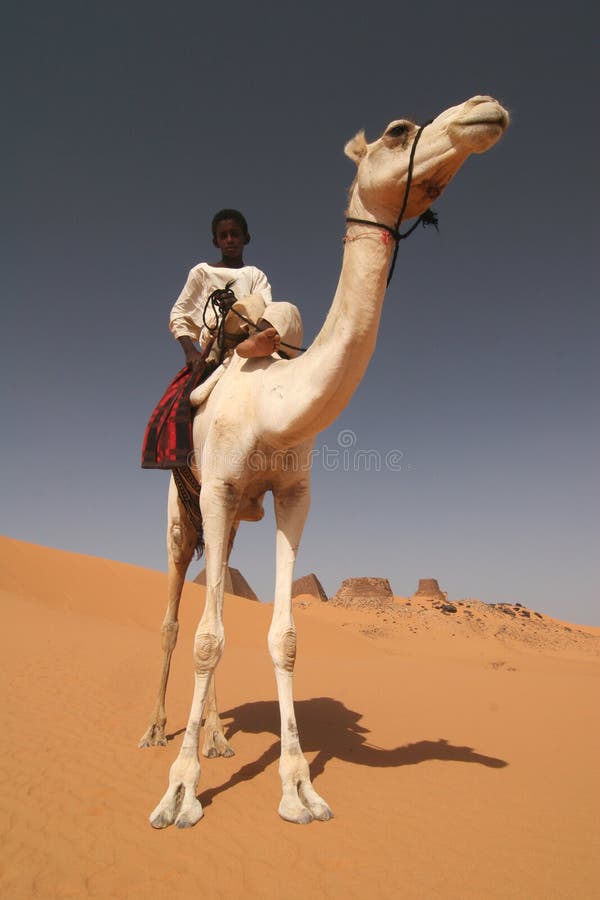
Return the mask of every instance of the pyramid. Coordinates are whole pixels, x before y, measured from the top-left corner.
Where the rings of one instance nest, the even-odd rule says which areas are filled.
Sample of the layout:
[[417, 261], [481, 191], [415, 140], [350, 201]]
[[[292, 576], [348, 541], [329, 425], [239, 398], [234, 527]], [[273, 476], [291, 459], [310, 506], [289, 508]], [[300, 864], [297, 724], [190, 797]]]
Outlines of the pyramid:
[[434, 601], [435, 600], [447, 600], [447, 593], [441, 591], [437, 579], [429, 578], [421, 579], [420, 578], [418, 588], [413, 597], [416, 598]]
[[[241, 597], [255, 601], [259, 601], [259, 599], [239, 570], [228, 566], [225, 581], [225, 592]], [[206, 570], [202, 569], [198, 576], [194, 579], [194, 583], [204, 586], [206, 586]]]
[[350, 608], [384, 608], [393, 601], [393, 594], [389, 580], [385, 578], [362, 577], [345, 579], [337, 592], [331, 599], [332, 604]]
[[310, 595], [325, 603], [328, 599], [320, 581], [315, 574], [311, 573], [295, 580], [292, 585], [292, 598], [302, 595]]

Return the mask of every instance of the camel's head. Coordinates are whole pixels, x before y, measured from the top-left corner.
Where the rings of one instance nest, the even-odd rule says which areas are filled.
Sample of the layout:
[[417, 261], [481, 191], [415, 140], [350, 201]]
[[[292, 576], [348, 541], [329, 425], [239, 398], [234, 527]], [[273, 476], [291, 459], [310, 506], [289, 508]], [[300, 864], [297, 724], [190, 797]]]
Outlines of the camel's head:
[[[476, 96], [438, 115], [421, 133], [415, 154], [412, 178], [405, 219], [420, 215], [434, 202], [470, 154], [485, 152], [499, 140], [509, 123], [509, 114], [495, 99], [485, 96]], [[362, 131], [346, 144], [345, 152], [358, 166], [357, 176], [351, 190], [349, 211], [352, 216], [368, 213], [387, 224], [394, 224], [402, 205], [407, 179], [411, 148], [419, 127], [410, 120], [402, 119], [391, 122], [378, 140], [368, 144]]]

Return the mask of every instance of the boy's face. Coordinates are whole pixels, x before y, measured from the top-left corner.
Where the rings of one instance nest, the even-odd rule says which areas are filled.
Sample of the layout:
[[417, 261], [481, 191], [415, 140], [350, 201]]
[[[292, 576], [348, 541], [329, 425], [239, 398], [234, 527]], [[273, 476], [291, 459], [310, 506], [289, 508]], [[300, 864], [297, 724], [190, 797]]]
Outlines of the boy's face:
[[213, 239], [214, 244], [221, 252], [223, 259], [238, 259], [242, 257], [244, 246], [249, 242], [249, 236], [244, 232], [239, 224], [234, 219], [224, 219], [217, 223], [215, 235]]

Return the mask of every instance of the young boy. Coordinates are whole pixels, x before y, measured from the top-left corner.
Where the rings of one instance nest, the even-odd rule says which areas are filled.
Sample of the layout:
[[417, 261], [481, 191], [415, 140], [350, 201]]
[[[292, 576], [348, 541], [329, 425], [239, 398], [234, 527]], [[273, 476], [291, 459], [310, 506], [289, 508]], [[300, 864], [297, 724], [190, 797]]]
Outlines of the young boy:
[[[205, 345], [212, 336], [211, 329], [215, 325], [213, 309], [205, 309], [209, 296], [216, 290], [231, 287], [238, 300], [236, 307], [257, 325], [257, 331], [244, 339], [249, 329], [231, 310], [224, 321], [228, 331], [236, 330], [241, 340], [234, 351], [242, 358], [267, 357], [276, 352], [288, 359], [298, 354], [302, 337], [302, 322], [298, 309], [289, 302], [272, 302], [270, 285], [264, 273], [256, 267], [244, 265], [243, 248], [251, 241], [246, 220], [238, 210], [224, 209], [215, 215], [212, 222], [213, 244], [221, 251], [221, 260], [212, 264], [202, 262], [190, 271], [186, 284], [171, 312], [169, 328], [183, 349], [187, 364], [170, 383], [151, 416], [145, 432], [142, 448], [142, 467], [172, 469], [176, 478], [190, 472], [189, 461], [193, 441], [192, 432], [193, 411], [189, 395], [216, 366], [225, 352], [229, 357], [231, 350], [227, 347], [211, 348], [211, 354], [204, 354], [194, 345], [198, 340]], [[197, 497], [188, 504], [184, 496], [189, 493], [191, 481], [182, 489], [178, 480], [178, 489], [191, 519], [199, 530]], [[199, 486], [191, 485], [197, 494]]]
[[[195, 371], [202, 363], [202, 354], [193, 343], [197, 340], [204, 344], [210, 337], [210, 332], [204, 327], [205, 307], [209, 296], [215, 289], [223, 289], [229, 285], [238, 299], [253, 294], [262, 294], [265, 304], [271, 303], [271, 288], [265, 274], [256, 267], [244, 265], [243, 249], [251, 241], [247, 223], [243, 215], [236, 209], [223, 209], [216, 213], [212, 221], [213, 244], [221, 251], [220, 261], [211, 264], [203, 262], [194, 267], [190, 272], [185, 286], [171, 311], [169, 328], [182, 347], [187, 364]], [[237, 345], [236, 351], [242, 358], [267, 357], [280, 348], [280, 338], [277, 330], [266, 323], [260, 323], [258, 331]], [[211, 310], [207, 310], [206, 318], [209, 324], [215, 324], [210, 319]]]

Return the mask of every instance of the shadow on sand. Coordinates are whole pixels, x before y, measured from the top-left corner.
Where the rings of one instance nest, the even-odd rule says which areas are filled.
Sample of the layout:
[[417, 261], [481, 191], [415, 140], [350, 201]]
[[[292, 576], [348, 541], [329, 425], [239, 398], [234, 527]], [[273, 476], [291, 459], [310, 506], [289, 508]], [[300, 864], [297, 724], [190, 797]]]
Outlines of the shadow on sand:
[[[351, 710], [333, 698], [322, 697], [294, 702], [303, 751], [308, 753], [318, 751], [310, 766], [311, 777], [313, 781], [324, 772], [327, 763], [334, 758], [359, 765], [378, 767], [397, 767], [417, 764], [430, 760], [474, 763], [493, 768], [504, 768], [509, 764], [504, 760], [484, 755], [467, 746], [456, 746], [443, 739], [435, 741], [421, 741], [389, 749], [380, 748], [369, 743], [365, 736], [369, 730], [360, 725], [361, 714]], [[245, 704], [221, 713], [228, 741], [238, 732], [255, 733], [272, 733], [277, 739], [258, 759], [243, 766], [224, 784], [202, 792], [199, 797], [203, 806], [209, 805], [214, 797], [238, 784], [252, 779], [278, 760], [280, 752], [279, 729], [279, 709], [276, 701], [259, 701]]]

